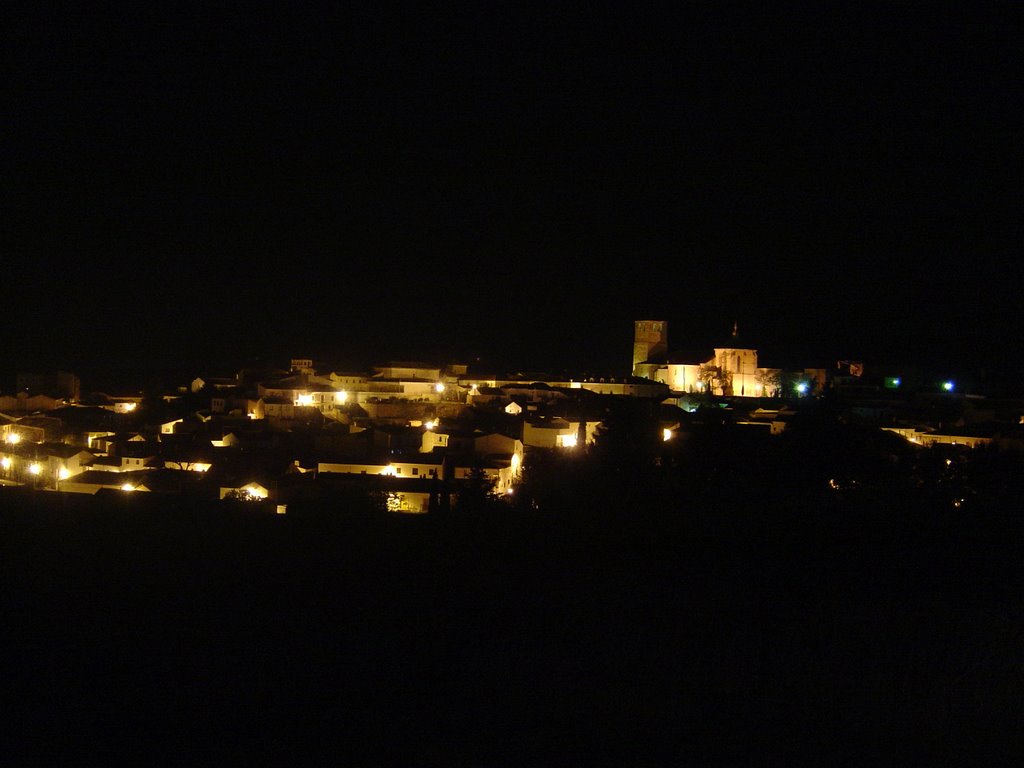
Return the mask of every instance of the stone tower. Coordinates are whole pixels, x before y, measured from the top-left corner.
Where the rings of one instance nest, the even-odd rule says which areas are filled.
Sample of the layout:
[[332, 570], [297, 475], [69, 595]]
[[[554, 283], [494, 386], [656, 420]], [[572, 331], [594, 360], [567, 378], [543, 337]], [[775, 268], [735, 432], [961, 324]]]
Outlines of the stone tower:
[[667, 353], [667, 344], [668, 322], [661, 320], [639, 320], [634, 323], [635, 329], [633, 351], [633, 374], [643, 376], [647, 375], [637, 367], [649, 360], [664, 357]]

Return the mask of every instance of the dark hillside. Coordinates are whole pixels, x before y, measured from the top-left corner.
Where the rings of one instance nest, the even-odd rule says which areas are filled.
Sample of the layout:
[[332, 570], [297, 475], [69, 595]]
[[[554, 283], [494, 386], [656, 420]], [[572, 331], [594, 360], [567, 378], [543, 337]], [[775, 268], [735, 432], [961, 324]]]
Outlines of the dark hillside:
[[225, 758], [373, 762], [524, 764], [600, 759], [615, 764], [666, 765], [698, 757], [701, 762], [759, 764], [815, 755], [857, 763], [918, 756], [990, 764], [1009, 763], [1021, 706], [1021, 527], [1016, 517], [996, 508], [961, 514], [842, 498], [812, 507], [749, 498], [712, 510], [707, 503], [638, 517], [611, 509], [567, 509], [466, 518], [352, 516], [334, 508], [280, 517], [218, 507], [184, 509], [136, 495], [122, 503], [5, 493], [0, 498], [0, 560], [3, 661], [0, 679], [11, 708], [6, 734], [18, 756], [78, 761], [83, 755], [170, 755], [175, 762], [217, 753]]

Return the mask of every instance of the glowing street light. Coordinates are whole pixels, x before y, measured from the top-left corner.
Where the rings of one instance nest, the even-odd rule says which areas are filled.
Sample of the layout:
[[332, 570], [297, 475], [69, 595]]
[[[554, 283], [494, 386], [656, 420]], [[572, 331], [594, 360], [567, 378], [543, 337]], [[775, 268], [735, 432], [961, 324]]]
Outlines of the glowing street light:
[[662, 431], [662, 440], [666, 442], [672, 439], [672, 430], [668, 428], [664, 428]]
[[131, 492], [136, 490], [134, 486], [129, 483], [125, 483], [121, 486], [121, 490], [127, 492]]
[[33, 475], [37, 476], [41, 474], [42, 468], [40, 464], [34, 461], [29, 467], [29, 472]]
[[952, 392], [955, 387], [953, 380], [948, 380], [942, 383], [942, 389], [947, 392]]
[[438, 382], [434, 387], [435, 392], [439, 394], [444, 393], [446, 388], [444, 383]]
[[12, 460], [8, 457], [4, 456], [0, 461], [0, 467], [4, 470], [9, 470], [12, 465]]
[[8, 433], [5, 439], [7, 443], [13, 445], [18, 444], [21, 440], [21, 435], [12, 431], [11, 433]]
[[807, 393], [809, 389], [809, 386], [807, 382], [802, 381], [797, 384], [795, 388], [798, 394], [803, 395]]

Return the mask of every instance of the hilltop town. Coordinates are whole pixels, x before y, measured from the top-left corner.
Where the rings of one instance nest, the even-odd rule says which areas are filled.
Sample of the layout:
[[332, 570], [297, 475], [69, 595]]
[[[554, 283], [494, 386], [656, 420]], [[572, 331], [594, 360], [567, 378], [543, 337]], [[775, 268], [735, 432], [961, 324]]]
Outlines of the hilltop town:
[[[709, 423], [722, 424], [754, 445], [780, 437], [801, 414], [820, 411], [824, 402], [837, 422], [900, 438], [909, 446], [938, 446], [955, 452], [988, 446], [1015, 451], [1024, 446], [1024, 400], [968, 392], [954, 379], [930, 380], [870, 371], [860, 361], [840, 360], [831, 367], [767, 367], [759, 364], [759, 351], [745, 346], [735, 324], [727, 340], [705, 351], [674, 352], [669, 346], [667, 320], [636, 320], [631, 368], [620, 376], [564, 378], [537, 372], [480, 372], [465, 364], [389, 362], [367, 371], [322, 370], [309, 358], [297, 358], [280, 367], [244, 368], [227, 377], [202, 374], [169, 387], [139, 392], [83, 392], [79, 378], [70, 372], [18, 374], [13, 393], [0, 395], [0, 476], [4, 485], [80, 494], [143, 492], [260, 503], [284, 514], [292, 502], [359, 496], [388, 511], [416, 513], [444, 510], [482, 492], [491, 500], [513, 501], [530, 461], [541, 455], [582, 453], [609, 432], [609, 424], [626, 412], [642, 426], [631, 439], [686, 446]], [[827, 478], [835, 487], [864, 480]], [[653, 456], [658, 464], [678, 460]]]

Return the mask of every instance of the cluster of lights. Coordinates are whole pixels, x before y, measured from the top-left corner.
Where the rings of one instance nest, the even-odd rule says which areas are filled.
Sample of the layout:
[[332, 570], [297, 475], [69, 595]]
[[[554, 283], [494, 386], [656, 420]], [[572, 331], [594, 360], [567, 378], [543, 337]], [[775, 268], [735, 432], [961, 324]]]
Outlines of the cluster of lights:
[[[27, 471], [34, 476], [40, 476], [43, 472], [43, 464], [37, 461], [31, 461], [27, 467]], [[0, 469], [6, 471], [11, 469], [15, 463], [10, 456], [5, 456], [0, 459]], [[71, 476], [68, 468], [62, 467], [58, 470], [57, 475], [59, 480], [64, 480]]]

